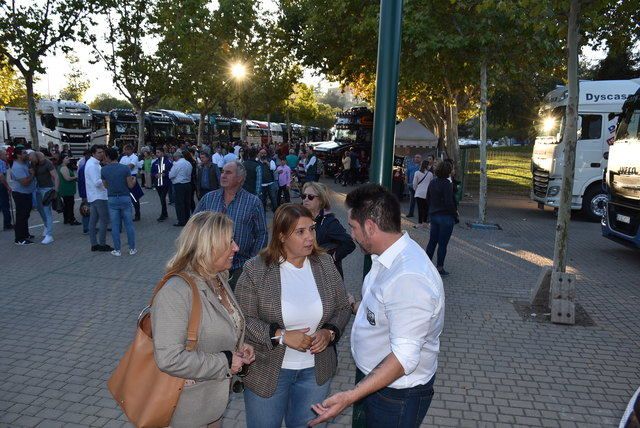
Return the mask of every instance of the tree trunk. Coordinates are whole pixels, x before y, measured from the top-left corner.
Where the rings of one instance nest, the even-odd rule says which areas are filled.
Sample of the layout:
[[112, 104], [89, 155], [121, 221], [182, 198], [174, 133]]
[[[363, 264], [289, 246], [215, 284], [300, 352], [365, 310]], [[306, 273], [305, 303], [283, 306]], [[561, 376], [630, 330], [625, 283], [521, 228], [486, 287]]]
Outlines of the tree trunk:
[[287, 110], [286, 115], [287, 137], [288, 135], [287, 142], [287, 143], [290, 149], [293, 148], [295, 149], [295, 146], [292, 146], [292, 142], [291, 140], [292, 134], [291, 129], [290, 114], [289, 110]]
[[33, 86], [33, 73], [25, 73], [24, 76], [27, 95], [28, 111], [29, 125], [32, 144], [32, 150], [39, 150], [39, 139], [37, 126], [36, 111], [36, 107]]
[[268, 129], [267, 133], [268, 139], [268, 143], [266, 144], [270, 145], [273, 141], [272, 141], [271, 122], [271, 115], [269, 112], [267, 115]]
[[202, 147], [205, 142], [204, 143], [205, 131], [205, 118], [207, 117], [207, 113], [202, 110], [198, 113], [200, 113], [200, 118], [198, 128], [198, 134], [197, 139], [199, 147]]
[[241, 144], [244, 144], [247, 138], [247, 115], [243, 113], [242, 116], [240, 135]]
[[138, 118], [138, 142], [137, 153], [141, 153], [142, 148], [145, 144], [145, 132], [144, 134], [145, 126], [145, 110], [141, 107], [136, 109]]
[[449, 158], [454, 161], [455, 169], [455, 175], [458, 176], [462, 173], [460, 161], [460, 151], [458, 143], [458, 110], [457, 101], [455, 101], [448, 106], [447, 117], [447, 141], [446, 145]]
[[481, 105], [480, 128], [480, 138], [481, 142], [480, 147], [480, 172], [479, 195], [479, 223], [484, 224], [486, 223], [487, 200], [487, 65], [486, 60], [483, 60], [481, 66], [481, 80], [480, 84], [481, 90], [480, 99]]
[[562, 184], [556, 230], [553, 266], [553, 271], [566, 273], [566, 259], [568, 243], [568, 230], [571, 213], [571, 202], [574, 179], [577, 136], [579, 82], [577, 73], [578, 67], [578, 35], [579, 31], [578, 18], [580, 11], [580, 0], [571, 0], [570, 7], [567, 44], [568, 58], [568, 103], [566, 108], [565, 127], [563, 138], [564, 142]]

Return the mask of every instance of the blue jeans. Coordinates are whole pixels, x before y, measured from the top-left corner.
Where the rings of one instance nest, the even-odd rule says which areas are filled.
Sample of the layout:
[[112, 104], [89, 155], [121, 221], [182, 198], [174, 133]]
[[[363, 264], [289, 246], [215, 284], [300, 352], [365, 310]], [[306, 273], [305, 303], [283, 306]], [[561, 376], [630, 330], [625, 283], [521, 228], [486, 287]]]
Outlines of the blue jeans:
[[429, 258], [432, 259], [437, 245], [438, 250], [437, 257], [437, 267], [443, 267], [447, 251], [447, 246], [453, 231], [455, 223], [455, 219], [453, 215], [445, 214], [435, 214], [431, 216], [431, 223], [430, 238], [426, 248], [426, 251]]
[[45, 188], [38, 188], [36, 192], [37, 209], [44, 223], [45, 235], [52, 236], [53, 226], [53, 220], [52, 205], [51, 201], [48, 205], [42, 205], [42, 199], [44, 195], [47, 191], [51, 190], [52, 188], [49, 187]]
[[300, 428], [307, 427], [308, 422], [317, 417], [311, 408], [312, 404], [320, 403], [327, 397], [331, 382], [327, 381], [324, 385], [316, 384], [315, 367], [299, 370], [281, 369], [275, 393], [270, 398], [263, 398], [248, 389], [244, 390], [244, 395], [247, 423], [247, 428], [280, 428], [284, 419], [287, 428]]
[[121, 224], [123, 221], [127, 236], [128, 245], [130, 249], [136, 249], [135, 238], [135, 234], [132, 216], [132, 203], [129, 195], [124, 196], [109, 196], [108, 201], [108, 206], [112, 229], [112, 235], [113, 245], [115, 250], [120, 250], [121, 248], [120, 232]]
[[431, 403], [434, 394], [433, 385], [435, 378], [435, 374], [430, 381], [426, 384], [404, 389], [384, 388], [366, 397], [363, 401], [367, 428], [402, 428], [419, 427], [426, 415]]
[[[108, 200], [98, 199], [90, 203], [89, 237], [92, 246], [97, 245], [106, 245], [106, 236], [109, 220]], [[97, 229], [98, 221], [100, 225]], [[96, 237], [97, 232], [98, 232], [98, 236]]]

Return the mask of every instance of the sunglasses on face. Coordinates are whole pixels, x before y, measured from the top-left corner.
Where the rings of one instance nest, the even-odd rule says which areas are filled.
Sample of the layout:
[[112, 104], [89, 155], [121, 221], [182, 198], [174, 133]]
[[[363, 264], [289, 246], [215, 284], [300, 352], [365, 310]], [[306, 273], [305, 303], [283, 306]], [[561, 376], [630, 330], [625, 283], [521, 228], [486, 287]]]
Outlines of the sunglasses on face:
[[310, 200], [308, 201], [312, 201], [317, 197], [316, 195], [306, 194], [301, 194], [301, 199], [304, 200], [308, 198]]

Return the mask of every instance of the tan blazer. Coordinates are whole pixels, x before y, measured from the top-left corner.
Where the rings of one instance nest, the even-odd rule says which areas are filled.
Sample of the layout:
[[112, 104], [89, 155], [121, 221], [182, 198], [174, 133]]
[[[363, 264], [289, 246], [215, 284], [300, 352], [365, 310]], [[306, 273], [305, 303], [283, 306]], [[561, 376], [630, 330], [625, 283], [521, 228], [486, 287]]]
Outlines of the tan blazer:
[[[259, 255], [246, 262], [236, 286], [236, 296], [246, 319], [246, 341], [255, 347], [256, 360], [250, 367], [248, 374], [244, 380], [246, 386], [261, 397], [271, 397], [275, 391], [285, 352], [285, 346], [273, 346], [270, 337], [271, 324], [276, 324], [279, 328], [284, 326], [281, 304], [281, 292], [280, 265], [267, 266]], [[318, 329], [327, 323], [336, 327], [341, 335], [351, 316], [351, 312], [342, 278], [341, 278], [330, 255], [325, 254], [309, 258], [323, 307], [323, 314]], [[335, 346], [329, 345], [324, 351], [315, 355], [316, 380], [319, 385], [323, 384], [335, 374], [337, 365], [337, 355]]]
[[[155, 359], [159, 369], [173, 376], [197, 381], [194, 385], [184, 387], [171, 422], [172, 428], [205, 426], [221, 417], [228, 403], [231, 375], [228, 360], [223, 351], [236, 351], [237, 344], [243, 341], [244, 337], [238, 338], [233, 320], [216, 295], [207, 285], [202, 278], [190, 270], [188, 273], [194, 278], [201, 297], [202, 317], [198, 335], [198, 344], [193, 352], [186, 351], [187, 327], [192, 301], [192, 293], [190, 287], [182, 278], [174, 277], [169, 280], [156, 296], [151, 309], [151, 314]], [[227, 283], [223, 281], [227, 292], [237, 307], [239, 307]], [[244, 331], [244, 319], [241, 314], [242, 322], [242, 331]]]

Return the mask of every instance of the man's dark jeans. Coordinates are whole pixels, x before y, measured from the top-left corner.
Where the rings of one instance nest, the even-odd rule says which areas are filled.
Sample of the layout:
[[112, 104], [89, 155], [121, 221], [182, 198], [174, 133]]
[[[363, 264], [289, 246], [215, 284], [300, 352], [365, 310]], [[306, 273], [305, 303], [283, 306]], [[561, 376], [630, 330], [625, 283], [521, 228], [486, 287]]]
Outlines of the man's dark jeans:
[[435, 378], [435, 374], [430, 381], [426, 384], [404, 389], [384, 388], [366, 397], [363, 401], [367, 428], [400, 428], [419, 427], [426, 415], [431, 403], [434, 392], [433, 385]]
[[157, 186], [156, 188], [160, 199], [161, 205], [161, 217], [168, 217], [167, 206], [166, 198], [169, 191], [169, 185], [165, 185], [167, 186]]
[[14, 229], [16, 242], [27, 240], [29, 236], [28, 222], [32, 206], [32, 194], [26, 194], [14, 191], [12, 194], [15, 205], [15, 222]]

